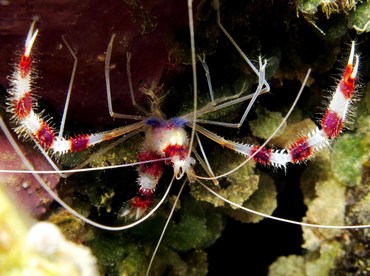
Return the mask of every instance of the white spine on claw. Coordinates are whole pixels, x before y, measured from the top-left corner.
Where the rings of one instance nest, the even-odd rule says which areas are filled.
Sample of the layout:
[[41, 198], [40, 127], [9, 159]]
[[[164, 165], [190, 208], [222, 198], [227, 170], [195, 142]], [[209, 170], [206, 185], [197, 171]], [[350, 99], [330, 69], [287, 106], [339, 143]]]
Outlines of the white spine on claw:
[[62, 137], [55, 137], [51, 148], [54, 153], [59, 154], [61, 155], [66, 153], [70, 151], [71, 147], [71, 141], [66, 139]]
[[272, 150], [270, 159], [271, 165], [277, 168], [283, 168], [285, 169], [288, 163], [292, 162], [292, 160], [291, 156], [287, 151], [283, 149], [284, 150]]
[[19, 121], [19, 127], [20, 132], [26, 132], [31, 135], [33, 135], [37, 133], [37, 132], [41, 127], [41, 121], [39, 116], [31, 110], [28, 116], [27, 116]]
[[324, 131], [320, 129], [318, 127], [310, 133], [309, 134], [307, 140], [307, 144], [311, 147], [313, 151], [318, 151], [330, 145], [330, 141]]
[[11, 99], [15, 100], [19, 100], [27, 93], [31, 91], [31, 84], [32, 80], [31, 78], [31, 74], [27, 74], [26, 76], [22, 77], [21, 76], [20, 71], [18, 68], [13, 75], [12, 82], [12, 89], [9, 90], [11, 95]]

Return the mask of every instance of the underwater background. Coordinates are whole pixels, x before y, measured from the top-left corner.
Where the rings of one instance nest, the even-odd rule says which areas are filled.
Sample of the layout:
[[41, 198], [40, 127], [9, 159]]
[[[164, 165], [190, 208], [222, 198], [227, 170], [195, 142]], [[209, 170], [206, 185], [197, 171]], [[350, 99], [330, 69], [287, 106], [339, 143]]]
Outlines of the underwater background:
[[[277, 170], [250, 163], [221, 181], [218, 192], [232, 201], [261, 212], [298, 221], [330, 225], [369, 224], [369, 195], [370, 164], [369, 159], [370, 97], [368, 92], [369, 58], [370, 4], [366, 1], [220, 1], [221, 22], [250, 59], [257, 64], [259, 54], [268, 60], [267, 76], [272, 92], [260, 97], [240, 130], [213, 127], [209, 129], [228, 139], [261, 145], [282, 120], [294, 99], [309, 67], [312, 72], [300, 101], [281, 132], [271, 141], [270, 146], [284, 147], [318, 123], [325, 109], [326, 100], [345, 66], [352, 40], [356, 41], [360, 59], [358, 97], [347, 130], [327, 149], [305, 164], [288, 166], [286, 170]], [[37, 19], [40, 32], [35, 49], [37, 75], [35, 87], [40, 110], [46, 109], [56, 127], [62, 115], [73, 62], [61, 39], [62, 34], [76, 52], [79, 60], [66, 127], [69, 134], [94, 133], [130, 123], [111, 118], [107, 110], [104, 74], [104, 55], [112, 33], [117, 35], [113, 49], [111, 81], [114, 109], [124, 114], [134, 114], [138, 111], [131, 104], [126, 74], [126, 51], [132, 52], [131, 64], [133, 88], [139, 103], [148, 109], [150, 102], [139, 90], [144, 85], [157, 81], [161, 87], [158, 91], [163, 113], [170, 118], [191, 111], [193, 95], [187, 8], [186, 1], [85, 0], [79, 1], [0, 1], [0, 52], [1, 116], [13, 127], [5, 110], [6, 90], [9, 86], [8, 78], [19, 55], [31, 21]], [[370, 270], [368, 240], [368, 229], [354, 230], [329, 230], [307, 228], [269, 220], [232, 208], [194, 183], [186, 186], [154, 261], [150, 275], [206, 275], [246, 273], [254, 275], [364, 275]], [[1, 174], [0, 183], [11, 190], [29, 210], [12, 214], [9, 210], [19, 209], [17, 200], [0, 200], [0, 273], [19, 272], [32, 256], [26, 255], [19, 260], [20, 249], [24, 246], [23, 240], [35, 218], [57, 224], [68, 240], [89, 247], [95, 258], [100, 275], [144, 275], [152, 253], [180, 186], [180, 182], [163, 205], [151, 219], [129, 230], [118, 232], [103, 231], [80, 222], [54, 203], [30, 175]], [[65, 180], [51, 174], [45, 180], [63, 199], [89, 218], [110, 225], [124, 224], [116, 217], [124, 202], [135, 196], [137, 172], [134, 168], [76, 174]], [[254, 74], [219, 28], [216, 21], [216, 13], [213, 1], [194, 1], [196, 52], [206, 57], [216, 96], [234, 95], [244, 84], [251, 93], [257, 81]], [[135, 162], [144, 136], [137, 135], [94, 160], [90, 167]], [[203, 138], [204, 146], [215, 174], [221, 174], [242, 162], [244, 158]], [[4, 137], [0, 139], [0, 168], [23, 168], [21, 164]], [[72, 168], [100, 149], [96, 146], [85, 152], [63, 156], [57, 161], [66, 168]], [[243, 113], [245, 104], [213, 113], [207, 118], [222, 121], [236, 121]], [[49, 166], [30, 141], [21, 142], [24, 151], [37, 169], [45, 169]], [[202, 68], [198, 63], [199, 107], [208, 101], [208, 89]], [[156, 192], [160, 198], [170, 181], [172, 171], [167, 169]], [[56, 262], [55, 271], [66, 265], [62, 262]], [[201, 166], [197, 165], [194, 170], [203, 174]], [[5, 198], [14, 198], [3, 191]], [[49, 257], [45, 263], [53, 262]]]

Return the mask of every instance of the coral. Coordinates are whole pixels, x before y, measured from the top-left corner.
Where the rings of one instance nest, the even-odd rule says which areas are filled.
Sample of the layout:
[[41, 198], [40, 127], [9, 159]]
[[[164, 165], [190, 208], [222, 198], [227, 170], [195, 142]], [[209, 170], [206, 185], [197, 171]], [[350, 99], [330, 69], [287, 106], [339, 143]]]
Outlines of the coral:
[[305, 270], [304, 259], [302, 256], [290, 255], [288, 256], [282, 256], [277, 259], [269, 268], [269, 275], [274, 276], [286, 276], [301, 275], [305, 275]]
[[312, 276], [316, 275], [321, 276], [329, 275], [330, 271], [335, 265], [335, 261], [337, 257], [341, 255], [342, 252], [340, 246], [340, 242], [333, 241], [328, 244], [323, 244], [320, 250], [318, 258], [313, 255], [311, 259], [302, 257], [303, 256], [290, 255], [286, 257], [279, 257], [269, 268], [269, 275], [272, 276], [289, 275], [287, 276], [299, 275], [303, 275]]
[[303, 13], [306, 14], [312, 15], [316, 14], [320, 8], [324, 14], [325, 14], [328, 19], [332, 14], [342, 12], [347, 12], [355, 8], [357, 0], [344, 1], [328, 0], [299, 0], [298, 3], [297, 9]]
[[[209, 205], [187, 197], [182, 203], [180, 209], [176, 215], [175, 221], [171, 221], [161, 246], [154, 261], [153, 266], [151, 271], [151, 275], [163, 275], [164, 271], [170, 271], [175, 275], [206, 275], [207, 269], [207, 258], [206, 253], [202, 250], [212, 244], [220, 236], [224, 226], [223, 219], [220, 214], [213, 212]], [[91, 240], [87, 242], [98, 258], [101, 270], [107, 273], [113, 273], [118, 270], [121, 275], [143, 275], [146, 271], [152, 252], [152, 244], [158, 237], [163, 227], [164, 222], [168, 214], [162, 211], [156, 217], [125, 233], [110, 234], [104, 233], [97, 233]]]
[[[251, 195], [242, 205], [245, 207], [255, 211], [270, 215], [274, 212], [277, 207], [277, 202], [276, 198], [277, 196], [277, 192], [275, 187], [274, 182], [269, 176], [262, 174], [261, 173], [258, 190]], [[235, 219], [245, 223], [257, 223], [264, 219], [263, 217], [236, 209], [227, 209], [226, 213]]]
[[[268, 139], [273, 131], [278, 127], [283, 120], [283, 116], [278, 112], [272, 112], [262, 108], [258, 108], [257, 107], [256, 112], [257, 119], [248, 121], [248, 122], [252, 135], [259, 138], [264, 139]], [[279, 131], [276, 136], [278, 136], [284, 133], [285, 131], [286, 123]]]
[[[345, 187], [341, 184], [335, 181], [328, 180], [322, 180], [316, 183], [315, 190], [316, 198], [307, 204], [308, 210], [304, 219], [304, 221], [312, 223], [332, 225], [344, 225], [345, 205], [343, 204], [345, 201]], [[322, 237], [330, 241], [341, 235], [341, 230], [335, 229], [317, 229], [306, 227], [303, 230], [303, 235], [305, 242], [302, 247], [310, 251], [314, 251], [318, 249], [322, 242]], [[325, 212], [321, 211], [325, 209]]]
[[48, 222], [52, 223], [58, 226], [58, 227], [66, 238], [67, 240], [72, 241], [76, 243], [82, 243], [86, 240], [90, 238], [90, 236], [85, 227], [85, 223], [75, 217], [65, 210], [64, 209], [60, 209], [48, 217]]
[[357, 134], [344, 134], [342, 138], [334, 145], [333, 150], [331, 166], [334, 175], [338, 181], [348, 186], [353, 186], [361, 184], [362, 172], [362, 165], [368, 156], [363, 154], [370, 151], [370, 144], [366, 134], [359, 133]]
[[329, 274], [331, 270], [335, 268], [336, 262], [340, 256], [342, 256], [343, 252], [341, 249], [341, 244], [336, 241], [332, 241], [327, 243], [323, 242], [320, 248], [319, 253], [319, 258], [314, 258], [306, 263], [306, 275], [320, 275], [324, 276]]
[[[221, 182], [219, 187], [213, 186], [220, 195], [238, 204], [242, 204], [258, 189], [259, 176], [253, 173], [253, 162], [250, 162], [234, 173], [229, 175]], [[207, 157], [211, 160], [214, 160], [212, 168], [217, 175], [235, 168], [246, 159], [241, 156], [237, 156], [230, 152], [218, 152], [214, 151]], [[191, 187], [191, 193], [196, 199], [208, 202], [212, 204], [216, 207], [221, 206], [225, 206], [225, 202], [211, 194], [202, 187], [194, 183]], [[222, 154], [222, 158], [220, 158], [219, 154]]]
[[332, 40], [337, 39], [344, 35], [346, 31], [346, 26], [348, 21], [346, 16], [351, 9], [354, 9], [356, 3], [355, 1], [338, 3], [334, 0], [317, 0], [309, 1], [304, 0], [302, 1], [298, 1], [297, 10], [303, 15], [305, 19], [313, 25], [321, 34]]
[[355, 11], [351, 12], [348, 25], [355, 29], [357, 33], [361, 33], [368, 32], [370, 31], [370, 25], [369, 27], [370, 21], [370, 5], [368, 1], [364, 1], [364, 2], [357, 6]]
[[[345, 253], [337, 263], [336, 271], [350, 271], [357, 274], [364, 274], [368, 273], [370, 263], [369, 261], [370, 251], [368, 243], [369, 237], [370, 239], [369, 229], [358, 229], [356, 230], [349, 230], [344, 232], [343, 236], [345, 240], [342, 243], [342, 249]], [[367, 224], [370, 218], [370, 211], [368, 201], [370, 199], [369, 186], [369, 161], [367, 160], [363, 165], [363, 180], [361, 185], [355, 187], [350, 190], [348, 196], [353, 203], [348, 205], [347, 210], [348, 208], [346, 222], [349, 224]]]
[[[370, 7], [368, 1], [357, 1], [353, 0], [349, 1], [315, 0], [300, 0], [298, 3], [297, 8], [309, 22], [313, 24], [318, 30], [324, 34], [328, 35], [332, 38], [337, 38], [341, 36], [346, 32], [346, 28], [353, 28], [359, 34], [370, 31], [369, 25], [370, 23]], [[322, 21], [323, 14], [331, 24], [329, 24], [323, 20]]]
[[145, 270], [145, 262], [143, 262], [144, 254], [136, 254], [138, 251], [142, 253], [146, 251], [139, 245], [129, 244], [131, 243], [126, 244], [124, 238], [118, 238], [114, 236], [110, 235], [106, 235], [102, 234], [102, 235], [97, 236], [89, 242], [87, 243], [91, 248], [97, 257], [100, 270], [108, 273], [114, 271], [116, 264], [121, 262], [123, 258], [128, 258], [129, 261], [132, 256], [137, 256], [135, 263], [134, 261], [127, 262], [130, 264], [127, 269], [128, 271], [135, 270], [142, 275]]
[[207, 275], [208, 270], [208, 266], [207, 255], [204, 251], [196, 250], [182, 258], [186, 261], [185, 262], [181, 259], [179, 257], [175, 252], [168, 248], [164, 248], [159, 254], [159, 258], [163, 260], [168, 259], [168, 264], [154, 264], [154, 275], [163, 275], [166, 271], [170, 270], [173, 275]]
[[[337, 241], [342, 235], [343, 231], [338, 229], [320, 229], [304, 227], [303, 232], [304, 243], [302, 245], [308, 252], [303, 256], [299, 256], [291, 255], [286, 258], [279, 257], [269, 268], [269, 275], [281, 275], [285, 272], [288, 275], [294, 275], [294, 271], [298, 270], [303, 271], [302, 275], [328, 275], [330, 271], [336, 268], [336, 264], [344, 255], [341, 243]], [[322, 173], [318, 176], [313, 167], [311, 170], [306, 170], [302, 178], [303, 190], [306, 196], [305, 201], [308, 209], [304, 221], [309, 223], [313, 223], [325, 225], [345, 225], [346, 186], [335, 180], [332, 173]], [[316, 170], [321, 169], [326, 170], [329, 165], [329, 159], [319, 158], [315, 163]], [[311, 190], [314, 186], [314, 192]]]
[[[178, 252], [185, 252], [194, 249], [199, 249], [206, 248], [212, 244], [219, 238], [224, 227], [223, 219], [221, 214], [213, 212], [209, 205], [195, 200], [190, 197], [182, 200], [181, 209], [175, 221], [173, 221], [169, 227], [169, 232], [164, 239], [164, 244], [172, 248]], [[190, 236], [189, 233], [193, 233]]]
[[61, 275], [62, 270], [63, 274], [72, 275], [91, 276], [98, 275], [96, 267], [96, 259], [91, 253], [90, 249], [84, 246], [73, 243], [65, 239], [58, 228], [54, 224], [46, 222], [36, 222], [31, 227], [31, 219], [23, 212], [23, 208], [19, 208], [4, 191], [0, 185], [0, 263], [1, 261], [0, 272], [3, 275]]

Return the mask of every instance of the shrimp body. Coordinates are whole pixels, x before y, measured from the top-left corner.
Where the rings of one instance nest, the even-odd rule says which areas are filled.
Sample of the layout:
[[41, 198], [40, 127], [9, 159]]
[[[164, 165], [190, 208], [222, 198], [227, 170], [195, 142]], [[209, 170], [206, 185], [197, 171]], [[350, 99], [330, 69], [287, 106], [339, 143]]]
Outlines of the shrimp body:
[[120, 215], [134, 217], [137, 219], [143, 215], [148, 207], [152, 205], [154, 193], [159, 180], [162, 175], [165, 163], [173, 167], [175, 179], [181, 179], [186, 173], [189, 179], [193, 179], [194, 172], [191, 166], [195, 164], [195, 160], [189, 155], [189, 141], [186, 130], [184, 128], [187, 120], [177, 117], [167, 120], [151, 117], [144, 121], [149, 126], [145, 133], [145, 138], [142, 149], [138, 155], [138, 160], [143, 162], [158, 159], [165, 158], [165, 161], [158, 161], [141, 164], [138, 169], [139, 173], [137, 182], [139, 186], [138, 194], [129, 202], [132, 203], [122, 210]]

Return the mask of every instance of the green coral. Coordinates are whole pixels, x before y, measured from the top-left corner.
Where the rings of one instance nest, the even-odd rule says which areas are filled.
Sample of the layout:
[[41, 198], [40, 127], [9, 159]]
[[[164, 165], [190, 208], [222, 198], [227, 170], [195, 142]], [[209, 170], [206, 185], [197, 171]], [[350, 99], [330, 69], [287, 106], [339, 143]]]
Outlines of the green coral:
[[[368, 246], [368, 242], [370, 237], [369, 228], [362, 229], [353, 229], [345, 230], [342, 235], [346, 238], [345, 242], [342, 242], [342, 249], [345, 253], [337, 263], [336, 271], [351, 271], [351, 272], [359, 275], [364, 274], [362, 275], [368, 274], [368, 271], [370, 263], [370, 251]], [[370, 210], [369, 205], [370, 193], [369, 189], [370, 179], [370, 165], [369, 159], [363, 163], [363, 176], [361, 185], [353, 187], [347, 191], [347, 197], [351, 200], [347, 206], [346, 221], [347, 225], [367, 225], [370, 220]]]
[[316, 14], [319, 10], [320, 8], [324, 14], [325, 14], [328, 19], [332, 14], [342, 12], [340, 11], [347, 12], [355, 7], [357, 1], [353, 0], [340, 2], [341, 1], [331, 0], [299, 0], [297, 4], [297, 9], [301, 11], [302, 13], [312, 15]]
[[[276, 196], [277, 198], [277, 193], [273, 179], [268, 176], [261, 173], [258, 190], [252, 194], [248, 200], [246, 200], [242, 206], [247, 208], [261, 213], [270, 215], [274, 212], [277, 207], [277, 203]], [[232, 209], [228, 208], [225, 212], [229, 215], [235, 219], [245, 223], [256, 223], [260, 222], [264, 218], [261, 216], [238, 209]]]
[[319, 257], [311, 259], [306, 262], [306, 275], [311, 276], [324, 276], [329, 275], [331, 270], [335, 268], [336, 262], [343, 253], [341, 249], [341, 243], [336, 241], [332, 241], [328, 243], [324, 242], [321, 246], [319, 252]]
[[[322, 225], [344, 225], [345, 205], [345, 186], [338, 182], [329, 178], [328, 180], [320, 180], [317, 184], [316, 182], [315, 191], [316, 196], [312, 201], [307, 204], [308, 209], [304, 221]], [[329, 240], [341, 235], [341, 230], [337, 229], [319, 229], [319, 230], [309, 227], [303, 227], [303, 235], [305, 242], [302, 246], [310, 251], [314, 251], [318, 249], [322, 242], [321, 234]]]
[[63, 209], [61, 209], [51, 214], [48, 218], [48, 222], [50, 222], [57, 225], [68, 240], [73, 241], [79, 243], [83, 242], [90, 237], [90, 234], [85, 227], [85, 223], [75, 217], [67, 211]]
[[[276, 209], [277, 205], [276, 198], [277, 194], [273, 180], [266, 175], [254, 172], [254, 161], [251, 161], [232, 173], [227, 175], [217, 186], [210, 182], [211, 188], [224, 198], [234, 203], [259, 212], [267, 214], [271, 214]], [[224, 213], [240, 221], [247, 223], [256, 223], [263, 219], [261, 216], [249, 213], [233, 205], [226, 204], [223, 200], [215, 196], [205, 189], [196, 183], [191, 185], [191, 194], [198, 200], [208, 202], [217, 207], [222, 207]], [[220, 153], [213, 151], [209, 156], [213, 161], [212, 167], [215, 174], [218, 175], [231, 170], [235, 168], [247, 159], [230, 151], [222, 151], [222, 157], [217, 157]]]
[[[219, 213], [213, 212], [213, 210], [208, 204], [196, 201], [190, 197], [186, 197], [182, 202], [180, 210], [176, 214], [176, 218], [170, 222], [164, 238], [158, 251], [151, 270], [151, 275], [161, 275], [165, 271], [171, 271], [175, 275], [205, 275], [207, 272], [207, 257], [203, 250], [212, 244], [219, 238], [224, 227], [223, 217]], [[97, 256], [101, 270], [107, 273], [114, 273], [118, 271], [122, 275], [141, 275], [145, 274], [152, 253], [154, 249], [155, 243], [158, 239], [162, 230], [168, 214], [164, 210], [164, 213], [159, 213], [154, 217], [146, 222], [129, 231], [114, 234], [104, 233], [98, 234], [92, 239], [88, 243]]]
[[360, 185], [361, 181], [362, 173], [362, 164], [367, 157], [366, 153], [370, 151], [370, 144], [365, 134], [357, 133], [359, 134], [347, 134], [347, 133], [342, 136], [340, 140], [335, 143], [331, 157], [332, 157], [331, 168], [335, 177], [342, 183], [351, 187], [351, 186]]
[[[307, 254], [303, 256], [297, 256], [291, 255], [286, 258], [279, 258], [270, 266], [269, 273], [270, 276], [281, 275], [285, 272], [289, 275], [293, 275], [297, 271], [303, 272], [297, 275], [329, 275], [329, 272], [336, 267], [336, 263], [342, 256], [343, 252], [341, 248], [341, 243], [336, 240], [342, 235], [342, 230], [336, 229], [324, 229], [307, 227], [303, 227], [303, 232], [304, 244], [301, 246], [307, 250]], [[312, 169], [306, 171], [302, 177], [303, 190], [305, 194], [305, 202], [308, 208], [304, 222], [322, 225], [344, 225], [345, 217], [346, 187], [342, 184], [334, 179], [332, 174], [322, 173]], [[316, 162], [315, 169], [324, 169], [328, 167], [329, 163], [329, 159], [320, 158]], [[311, 190], [313, 185], [314, 191]]]
[[[297, 8], [312, 25], [328, 38], [332, 39], [339, 38], [345, 34], [348, 28], [352, 28], [356, 30], [358, 34], [369, 31], [370, 13], [369, 5], [368, 1], [358, 1], [354, 0], [348, 1], [322, 0], [299, 0], [297, 4]], [[324, 14], [325, 19], [321, 18]]]
[[333, 241], [332, 242], [323, 244], [320, 250], [319, 255], [315, 256], [314, 255], [310, 258], [306, 258], [301, 256], [291, 255], [285, 257], [279, 257], [269, 268], [269, 276], [280, 276], [284, 275], [289, 276], [301, 275], [310, 276], [323, 276], [330, 275], [330, 271], [335, 265], [337, 258], [342, 254], [340, 242]]
[[[213, 189], [222, 196], [232, 201], [237, 204], [242, 204], [258, 189], [259, 176], [253, 172], [254, 162], [249, 162], [232, 174], [226, 176], [218, 186], [214, 185], [214, 183], [210, 182], [211, 188]], [[209, 160], [213, 160], [212, 168], [216, 176], [217, 175], [227, 172], [235, 168], [243, 162], [245, 161], [245, 158], [230, 151], [224, 151], [220, 152], [214, 151], [209, 155]], [[212, 204], [216, 207], [225, 206], [225, 202], [221, 199], [213, 195], [198, 184], [195, 183], [191, 185], [191, 193], [196, 199], [208, 202]], [[222, 154], [222, 157], [219, 155]]]
[[277, 259], [274, 263], [270, 265], [269, 270], [269, 275], [272, 276], [292, 276], [305, 275], [305, 264], [304, 259], [302, 256], [290, 255], [288, 256], [282, 256]]
[[144, 254], [145, 250], [143, 246], [128, 239], [118, 234], [113, 234], [109, 235], [105, 234], [98, 234], [95, 238], [88, 242], [88, 244], [98, 258], [98, 263], [102, 272], [107, 273], [115, 273], [118, 269], [122, 275], [144, 275], [148, 264], [146, 260], [146, 254]]
[[[173, 250], [169, 248], [165, 247], [160, 249], [158, 253], [158, 259], [163, 261], [161, 262], [155, 261], [153, 264], [153, 272], [151, 272], [151, 275], [158, 275], [158, 276], [166, 274], [173, 275], [186, 276], [190, 276], [207, 275], [208, 269], [208, 264], [207, 255], [204, 251], [200, 250], [195, 250], [187, 254], [182, 254], [181, 257]], [[167, 262], [163, 262], [164, 259]]]
[[[284, 118], [280, 112], [271, 112], [264, 108], [258, 107], [256, 109], [256, 113], [257, 119], [248, 121], [248, 124], [253, 135], [254, 136], [263, 139], [268, 139], [277, 127], [280, 125]], [[284, 124], [276, 135], [278, 136], [282, 134], [284, 131], [286, 126], [286, 122]]]
[[195, 200], [189, 197], [182, 201], [182, 207], [178, 215], [178, 220], [172, 221], [170, 226], [169, 224], [169, 231], [164, 240], [164, 244], [166, 244], [177, 251], [182, 252], [197, 248], [205, 248], [211, 245], [220, 236], [224, 226], [223, 219], [220, 213], [213, 212], [209, 205]]
[[349, 20], [348, 26], [353, 28], [359, 33], [369, 32], [370, 30], [370, 3], [367, 1], [363, 1], [363, 3], [359, 4], [356, 8], [356, 10], [352, 11], [350, 15]]

